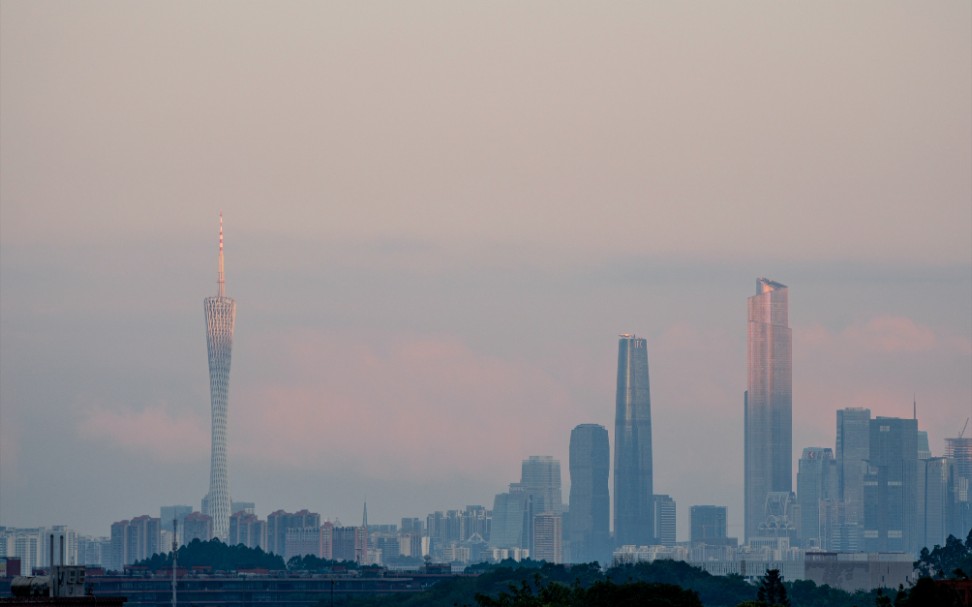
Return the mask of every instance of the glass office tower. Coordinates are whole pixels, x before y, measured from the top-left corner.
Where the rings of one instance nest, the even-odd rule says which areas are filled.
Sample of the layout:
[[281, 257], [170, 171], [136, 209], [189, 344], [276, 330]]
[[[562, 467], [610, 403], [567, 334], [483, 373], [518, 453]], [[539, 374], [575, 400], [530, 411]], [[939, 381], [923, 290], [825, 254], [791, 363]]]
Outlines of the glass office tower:
[[614, 461], [614, 513], [615, 545], [649, 545], [653, 543], [653, 481], [649, 378], [646, 340], [629, 334], [622, 334], [619, 340]]
[[748, 299], [748, 387], [744, 399], [744, 503], [745, 532], [747, 540], [759, 535], [759, 525], [764, 522], [769, 493], [792, 492], [792, 373], [791, 330], [788, 325], [788, 289], [785, 285], [760, 277], [757, 281], [757, 294]]
[[597, 561], [606, 564], [610, 562], [611, 555], [610, 538], [610, 501], [608, 488], [610, 461], [610, 452], [608, 432], [603, 426], [595, 424], [583, 424], [575, 427], [571, 432], [569, 450], [570, 493], [569, 498], [568, 535], [571, 562], [578, 563]]

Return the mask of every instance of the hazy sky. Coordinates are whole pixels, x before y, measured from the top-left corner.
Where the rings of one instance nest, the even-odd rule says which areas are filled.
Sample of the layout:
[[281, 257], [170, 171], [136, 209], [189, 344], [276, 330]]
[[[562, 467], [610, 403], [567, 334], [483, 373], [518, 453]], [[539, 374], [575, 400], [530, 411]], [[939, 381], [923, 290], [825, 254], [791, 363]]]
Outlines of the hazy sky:
[[913, 394], [936, 455], [972, 412], [972, 5], [968, 2], [368, 2], [4, 2], [0, 17], [0, 526], [65, 525], [106, 536], [111, 522], [182, 503], [197, 505], [209, 486], [209, 406], [203, 298], [216, 293], [217, 212], [225, 215], [227, 292], [238, 304], [229, 411], [230, 490], [234, 498], [255, 501], [258, 513], [305, 507], [356, 525], [366, 496], [372, 523], [494, 500], [530, 454], [560, 458], [567, 498], [567, 448], [571, 427], [592, 421], [613, 429], [617, 333], [631, 331], [649, 339], [656, 490], [677, 500], [680, 538], [686, 540], [689, 505], [728, 504], [732, 534], [741, 535], [746, 301], [760, 275], [789, 284], [794, 356], [794, 463], [805, 446], [833, 446], [836, 408], [867, 405], [875, 415], [911, 416]]

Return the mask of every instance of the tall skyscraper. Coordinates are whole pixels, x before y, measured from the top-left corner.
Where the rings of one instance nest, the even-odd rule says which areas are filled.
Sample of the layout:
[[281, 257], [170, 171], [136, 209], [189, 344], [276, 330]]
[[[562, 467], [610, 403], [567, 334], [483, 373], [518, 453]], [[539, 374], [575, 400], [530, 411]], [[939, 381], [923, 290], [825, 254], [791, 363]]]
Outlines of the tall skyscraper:
[[748, 299], [748, 387], [744, 397], [745, 452], [744, 456], [745, 532], [747, 540], [760, 535], [760, 526], [766, 520], [768, 499], [771, 493], [792, 492], [792, 371], [791, 330], [788, 325], [788, 289], [785, 285], [760, 277], [757, 281], [757, 294]]
[[616, 545], [649, 545], [653, 543], [653, 478], [649, 378], [646, 340], [630, 334], [621, 334], [619, 342], [616, 406], [614, 465], [614, 520]]
[[609, 481], [610, 453], [608, 431], [602, 426], [595, 424], [583, 424], [575, 427], [571, 432], [569, 450], [570, 493], [569, 499], [568, 536], [571, 562], [578, 563], [596, 561], [607, 564], [611, 556], [609, 519], [610, 515]]
[[220, 212], [218, 271], [218, 295], [204, 299], [204, 306], [207, 329], [207, 343], [210, 383], [212, 424], [211, 429], [211, 471], [209, 492], [205, 499], [208, 514], [212, 519], [214, 536], [226, 541], [228, 537], [231, 502], [229, 492], [227, 454], [227, 419], [228, 389], [236, 308], [235, 300], [225, 296], [222, 216]]

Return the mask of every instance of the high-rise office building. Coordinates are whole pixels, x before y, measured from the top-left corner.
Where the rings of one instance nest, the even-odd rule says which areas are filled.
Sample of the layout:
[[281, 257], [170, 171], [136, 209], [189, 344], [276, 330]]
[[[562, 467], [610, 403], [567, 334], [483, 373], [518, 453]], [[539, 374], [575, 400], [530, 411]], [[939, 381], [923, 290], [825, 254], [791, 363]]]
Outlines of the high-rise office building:
[[712, 505], [693, 505], [690, 509], [690, 541], [694, 544], [698, 543], [723, 546], [727, 544], [727, 507]]
[[805, 447], [798, 466], [797, 485], [797, 499], [800, 510], [800, 519], [799, 532], [804, 547], [822, 547], [827, 543], [825, 539], [829, 526], [821, 522], [821, 511], [826, 512], [827, 504], [837, 500], [838, 492], [837, 468], [832, 449], [821, 447]]
[[870, 422], [868, 470], [864, 478], [864, 549], [869, 552], [913, 552], [919, 549], [919, 517], [917, 419], [877, 417]]
[[846, 408], [837, 411], [836, 444], [836, 461], [838, 468], [838, 498], [844, 502], [849, 516], [853, 518], [853, 522], [862, 523], [863, 511], [863, 479], [866, 471], [869, 454], [870, 427], [871, 413], [868, 408]]
[[[953, 461], [953, 516], [952, 527], [955, 531], [972, 529], [972, 438], [959, 437], [953, 438], [946, 438], [946, 451], [945, 455]], [[959, 537], [968, 534], [960, 531], [953, 534]]]
[[492, 525], [490, 539], [490, 546], [494, 548], [528, 548], [530, 537], [526, 535], [525, 531], [529, 526], [525, 519], [533, 514], [529, 511], [528, 496], [523, 492], [511, 487], [511, 492], [496, 494], [492, 512]]
[[562, 515], [556, 512], [548, 511], [534, 516], [531, 558], [546, 561], [550, 563], [562, 563]]
[[210, 384], [212, 425], [211, 430], [211, 464], [210, 487], [205, 500], [208, 515], [212, 518], [214, 535], [225, 542], [228, 536], [231, 501], [229, 491], [227, 455], [227, 422], [228, 390], [236, 307], [235, 301], [225, 296], [222, 214], [220, 214], [219, 248], [218, 261], [218, 296], [205, 298], [204, 306], [207, 329], [207, 343]]
[[611, 556], [610, 535], [610, 509], [609, 486], [610, 451], [608, 433], [605, 427], [595, 424], [583, 424], [575, 427], [571, 432], [569, 448], [569, 461], [570, 485], [568, 528], [567, 536], [570, 550], [570, 561], [576, 563], [596, 561], [607, 564]]
[[532, 497], [534, 512], [554, 512], [559, 514], [563, 512], [561, 484], [561, 470], [559, 460], [549, 456], [531, 456], [522, 461], [520, 485], [525, 493]]
[[[920, 531], [920, 545], [930, 549], [936, 545], [945, 545], [947, 536], [955, 531], [953, 523], [955, 508], [953, 485], [954, 475], [954, 461], [946, 457], [924, 459], [920, 464], [925, 468], [924, 482], [921, 488], [924, 514], [920, 523], [922, 527]], [[961, 538], [961, 530], [957, 536]]]
[[649, 375], [646, 340], [630, 334], [621, 334], [619, 340], [616, 407], [614, 462], [614, 540], [616, 545], [649, 545], [653, 543], [653, 481]]
[[771, 493], [792, 493], [792, 337], [788, 322], [788, 289], [785, 285], [761, 277], [757, 281], [757, 294], [748, 299], [748, 387], [744, 397], [744, 504], [745, 533], [747, 539], [761, 535], [760, 525], [766, 522]]
[[668, 495], [653, 495], [653, 513], [654, 517], [653, 530], [653, 535], [657, 544], [665, 546], [674, 546], [676, 542], [676, 503], [672, 497]]

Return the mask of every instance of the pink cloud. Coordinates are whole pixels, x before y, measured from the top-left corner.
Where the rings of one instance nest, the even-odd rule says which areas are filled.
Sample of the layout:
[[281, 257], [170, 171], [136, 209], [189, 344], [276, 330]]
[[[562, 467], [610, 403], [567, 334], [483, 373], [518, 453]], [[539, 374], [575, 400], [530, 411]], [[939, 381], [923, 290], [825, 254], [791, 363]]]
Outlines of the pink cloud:
[[321, 468], [354, 467], [378, 479], [404, 475], [425, 480], [453, 472], [493, 478], [497, 473], [508, 482], [519, 470], [519, 461], [538, 446], [562, 441], [569, 431], [560, 428], [566, 421], [550, 414], [572, 407], [566, 390], [546, 373], [524, 361], [512, 361], [478, 353], [453, 337], [374, 336], [304, 332], [269, 339], [278, 356], [283, 377], [240, 388], [231, 427], [235, 434], [229, 445], [235, 457], [272, 465]]
[[972, 349], [967, 338], [942, 334], [905, 316], [878, 316], [835, 331], [819, 325], [794, 328], [794, 448], [811, 444], [830, 445], [834, 439], [835, 410], [846, 407], [868, 407], [875, 416], [911, 417], [913, 398], [917, 398], [920, 427], [929, 431], [933, 452], [941, 452], [941, 440], [950, 433], [956, 423], [961, 424], [968, 414], [967, 396], [969, 387], [968, 371]]
[[158, 460], [180, 462], [197, 462], [206, 458], [209, 452], [209, 421], [193, 415], [174, 416], [165, 405], [155, 405], [136, 411], [114, 411], [102, 406], [96, 406], [83, 412], [79, 427], [79, 433], [83, 438], [93, 441], [103, 441], [113, 443], [129, 451], [144, 453]]

